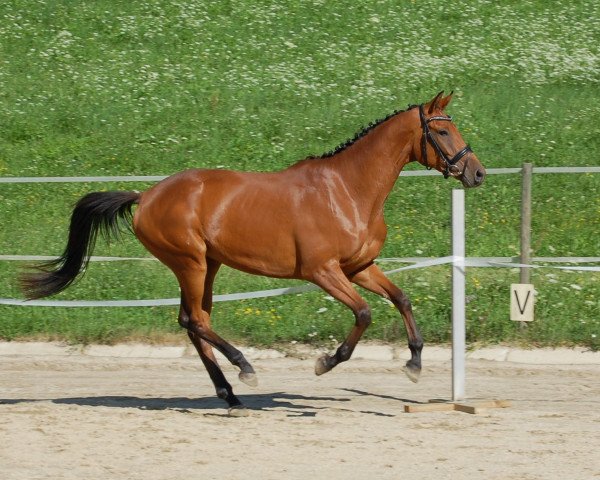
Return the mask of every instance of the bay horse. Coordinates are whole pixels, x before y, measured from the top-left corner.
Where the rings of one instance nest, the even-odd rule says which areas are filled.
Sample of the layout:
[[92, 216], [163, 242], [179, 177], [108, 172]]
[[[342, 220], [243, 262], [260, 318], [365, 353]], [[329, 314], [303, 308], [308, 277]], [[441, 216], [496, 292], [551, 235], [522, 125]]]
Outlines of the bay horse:
[[352, 310], [356, 321], [348, 336], [332, 355], [323, 355], [316, 361], [315, 374], [322, 375], [349, 358], [371, 319], [370, 307], [353, 286], [355, 284], [390, 300], [400, 312], [406, 328], [411, 356], [404, 369], [408, 377], [416, 382], [420, 376], [423, 341], [414, 319], [410, 301], [403, 291], [394, 285], [374, 263], [387, 237], [383, 211], [384, 203], [404, 166], [413, 160], [457, 179], [467, 188], [482, 185], [486, 171], [445, 111], [453, 96], [441, 92], [429, 102], [396, 112], [366, 128], [353, 139], [327, 154], [302, 160], [281, 171], [265, 173], [240, 172], [216, 169], [191, 169], [170, 176], [143, 193], [122, 191], [89, 193], [80, 199], [73, 209], [66, 249], [57, 259], [37, 266], [37, 271], [22, 274], [21, 285], [27, 298], [32, 299], [52, 295], [68, 287], [85, 269], [99, 231], [107, 236], [118, 235], [122, 224], [131, 225], [138, 240], [175, 274], [182, 292], [178, 321], [186, 330], [214, 384], [217, 396], [227, 402], [230, 415], [245, 415], [245, 407], [233, 392], [214, 356], [213, 346], [240, 370], [239, 379], [250, 386], [257, 386], [255, 371], [242, 353], [211, 329], [213, 282], [221, 264], [253, 274], [286, 279], [301, 279], [315, 284]]

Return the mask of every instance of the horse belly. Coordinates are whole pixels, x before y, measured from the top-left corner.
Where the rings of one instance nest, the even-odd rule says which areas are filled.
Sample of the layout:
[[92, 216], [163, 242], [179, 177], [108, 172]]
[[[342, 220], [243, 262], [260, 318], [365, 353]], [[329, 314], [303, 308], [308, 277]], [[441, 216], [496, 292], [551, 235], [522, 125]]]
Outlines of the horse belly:
[[262, 206], [265, 208], [258, 210], [239, 208], [230, 208], [226, 215], [216, 215], [203, 225], [203, 234], [207, 244], [207, 256], [236, 269], [255, 274], [284, 278], [291, 278], [296, 275], [297, 255], [290, 216], [281, 214], [277, 208]]
[[287, 249], [283, 248], [280, 244], [263, 245], [264, 249], [248, 248], [248, 245], [229, 245], [221, 242], [216, 245], [210, 244], [207, 252], [207, 256], [232, 268], [253, 274], [279, 278], [294, 278], [296, 275], [296, 266], [295, 257], [291, 255], [287, 255]]
[[343, 271], [347, 274], [352, 274], [364, 268], [372, 263], [379, 255], [387, 234], [387, 228], [382, 216], [368, 223], [362, 232], [356, 232], [351, 241], [345, 243], [350, 249], [345, 251], [341, 257], [340, 262]]
[[351, 255], [345, 257], [340, 260], [340, 265], [345, 274], [351, 274], [360, 270], [371, 264], [379, 254], [383, 245], [383, 241], [379, 239], [369, 239], [362, 244], [358, 251], [356, 251]]

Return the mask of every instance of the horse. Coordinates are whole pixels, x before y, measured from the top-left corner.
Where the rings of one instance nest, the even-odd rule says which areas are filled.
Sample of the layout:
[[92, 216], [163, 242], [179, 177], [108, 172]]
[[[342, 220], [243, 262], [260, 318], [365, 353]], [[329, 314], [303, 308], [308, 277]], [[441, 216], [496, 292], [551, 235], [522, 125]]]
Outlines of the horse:
[[238, 379], [251, 386], [258, 385], [255, 370], [240, 351], [218, 335], [211, 327], [213, 284], [220, 266], [224, 264], [247, 273], [285, 279], [301, 279], [315, 284], [351, 310], [355, 321], [350, 333], [333, 354], [320, 356], [316, 361], [315, 373], [320, 376], [350, 358], [357, 343], [371, 322], [371, 309], [352, 284], [384, 297], [394, 304], [404, 321], [411, 355], [403, 370], [413, 382], [418, 381], [421, 369], [422, 338], [413, 316], [410, 300], [405, 293], [388, 279], [374, 262], [381, 250], [387, 234], [383, 210], [384, 204], [404, 166], [414, 161], [460, 181], [465, 188], [481, 186], [487, 172], [445, 111], [452, 98], [442, 91], [429, 102], [397, 111], [363, 129], [351, 140], [320, 157], [309, 157], [277, 172], [245, 172], [217, 169], [189, 169], [166, 178], [142, 193], [131, 191], [92, 192], [84, 196], [76, 203], [71, 216], [67, 245], [61, 256], [21, 275], [21, 287], [27, 299], [46, 297], [66, 289], [85, 270], [99, 231], [107, 237], [118, 236], [123, 226], [130, 228], [145, 248], [173, 272], [180, 286], [181, 298], [178, 320], [195, 347], [216, 389], [216, 395], [227, 403], [230, 416], [247, 415], [246, 407], [234, 393], [216, 360], [213, 347], [239, 370]]

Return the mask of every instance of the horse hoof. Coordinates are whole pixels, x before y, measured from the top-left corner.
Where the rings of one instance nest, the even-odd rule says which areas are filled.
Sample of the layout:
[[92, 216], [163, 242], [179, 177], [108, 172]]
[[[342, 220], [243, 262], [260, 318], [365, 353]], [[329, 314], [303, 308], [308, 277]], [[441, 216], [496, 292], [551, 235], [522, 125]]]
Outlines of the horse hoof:
[[404, 368], [404, 372], [409, 379], [414, 383], [417, 383], [419, 380], [421, 369], [417, 367], [410, 365], [407, 364]]
[[255, 373], [241, 372], [240, 372], [238, 376], [240, 380], [241, 381], [246, 384], [252, 387], [256, 387], [258, 385], [258, 381], [257, 377]]
[[228, 415], [231, 417], [246, 417], [250, 415], [249, 411], [246, 407], [242, 405], [237, 405], [239, 406], [230, 407], [228, 410]]
[[331, 366], [330, 368], [327, 363], [329, 359], [329, 356], [325, 354], [318, 358], [317, 359], [315, 365], [315, 373], [318, 377], [319, 376], [331, 370]]

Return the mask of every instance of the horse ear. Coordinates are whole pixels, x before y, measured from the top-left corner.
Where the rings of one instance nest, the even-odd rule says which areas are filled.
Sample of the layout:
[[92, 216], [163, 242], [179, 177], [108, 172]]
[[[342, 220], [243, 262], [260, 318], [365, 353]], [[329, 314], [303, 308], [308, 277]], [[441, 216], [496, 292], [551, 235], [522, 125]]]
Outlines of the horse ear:
[[438, 105], [443, 112], [451, 101], [453, 94], [453, 90], [449, 95], [439, 100]]
[[429, 102], [428, 101], [427, 108], [428, 114], [432, 114], [435, 109], [436, 111], [436, 108], [439, 108], [439, 104], [440, 100], [442, 97], [444, 92], [442, 91], [437, 94], [435, 98]]

